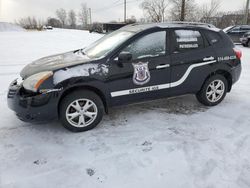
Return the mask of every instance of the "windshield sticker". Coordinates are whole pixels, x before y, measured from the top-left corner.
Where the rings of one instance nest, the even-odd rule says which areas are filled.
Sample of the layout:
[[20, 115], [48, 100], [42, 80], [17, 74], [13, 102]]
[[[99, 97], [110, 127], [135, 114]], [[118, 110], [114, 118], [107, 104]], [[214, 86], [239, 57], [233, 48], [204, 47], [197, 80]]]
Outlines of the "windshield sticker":
[[179, 47], [181, 49], [187, 49], [194, 48], [198, 48], [198, 44], [180, 44]]
[[133, 80], [134, 84], [139, 85], [143, 85], [149, 82], [150, 80], [150, 73], [148, 67], [148, 62], [142, 63], [144, 62], [140, 62], [138, 63], [134, 63], [132, 64], [134, 68]]

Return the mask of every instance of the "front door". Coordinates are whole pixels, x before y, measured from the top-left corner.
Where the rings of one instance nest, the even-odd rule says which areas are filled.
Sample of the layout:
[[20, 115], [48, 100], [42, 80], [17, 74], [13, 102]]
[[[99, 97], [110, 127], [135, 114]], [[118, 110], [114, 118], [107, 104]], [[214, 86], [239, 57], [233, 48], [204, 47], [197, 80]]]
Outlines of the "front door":
[[[170, 84], [170, 58], [168, 48], [166, 44], [168, 40], [167, 33], [165, 30], [160, 30], [158, 31], [154, 31], [143, 35], [136, 38], [120, 51], [114, 58], [110, 63], [110, 68], [109, 83], [108, 83], [112, 105], [117, 105], [130, 103], [163, 97], [168, 95], [169, 91]], [[132, 60], [124, 63], [119, 62], [118, 55], [124, 52], [132, 54]]]

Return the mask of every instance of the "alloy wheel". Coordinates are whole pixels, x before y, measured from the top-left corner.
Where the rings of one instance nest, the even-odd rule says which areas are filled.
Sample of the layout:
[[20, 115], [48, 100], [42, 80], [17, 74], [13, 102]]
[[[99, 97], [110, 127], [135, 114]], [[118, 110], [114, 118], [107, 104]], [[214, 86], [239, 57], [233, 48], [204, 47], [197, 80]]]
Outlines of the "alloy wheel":
[[98, 112], [96, 104], [92, 101], [88, 99], [78, 99], [69, 104], [66, 110], [66, 117], [67, 121], [73, 126], [76, 127], [86, 127], [90, 125], [90, 124], [94, 122], [97, 116]]
[[224, 94], [225, 90], [225, 83], [224, 85], [223, 81], [219, 80], [213, 80], [215, 81], [211, 82], [207, 88], [206, 92], [206, 96], [209, 101], [213, 103], [214, 103], [220, 100]]

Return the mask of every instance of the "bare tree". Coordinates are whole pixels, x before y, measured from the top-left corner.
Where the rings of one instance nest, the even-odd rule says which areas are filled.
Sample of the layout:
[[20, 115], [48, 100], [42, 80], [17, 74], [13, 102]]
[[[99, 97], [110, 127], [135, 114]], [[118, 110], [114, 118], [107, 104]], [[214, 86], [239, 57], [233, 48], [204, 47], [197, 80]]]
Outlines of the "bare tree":
[[131, 17], [126, 19], [126, 23], [131, 24], [138, 22], [137, 21], [136, 17], [133, 15]]
[[56, 14], [59, 20], [60, 20], [63, 27], [66, 25], [67, 15], [66, 10], [62, 8], [57, 10], [56, 9]]
[[[234, 25], [240, 25], [244, 24], [244, 9], [241, 9], [243, 10], [228, 12], [222, 12], [218, 13], [218, 14], [220, 18], [220, 20], [217, 26], [217, 27], [222, 28], [223, 28]], [[248, 19], [250, 20], [250, 16]]]
[[171, 19], [175, 21], [197, 21], [197, 6], [195, 2], [195, 0], [170, 0], [170, 1], [172, 5], [171, 15]]
[[221, 0], [210, 0], [210, 3], [207, 3], [203, 5], [201, 9], [201, 13], [202, 21], [207, 23], [208, 21], [209, 23], [210, 19], [218, 14], [218, 12], [221, 2]]
[[21, 18], [18, 22], [19, 25], [26, 29], [34, 29], [41, 30], [43, 25], [44, 24], [42, 20], [37, 19], [34, 17], [29, 17], [31, 16], [25, 18]]
[[47, 20], [47, 25], [50, 26], [58, 28], [62, 27], [60, 20], [59, 20], [55, 18], [50, 18], [50, 16]]
[[69, 26], [74, 29], [75, 27], [76, 29], [76, 20], [77, 22], [76, 14], [74, 10], [70, 10], [68, 14], [68, 18]]
[[150, 21], [157, 22], [163, 22], [165, 20], [166, 14], [166, 9], [169, 3], [168, 4], [168, 0], [144, 0], [141, 4], [140, 6], [143, 10], [146, 15]]
[[84, 28], [85, 27], [86, 27], [88, 23], [89, 15], [88, 8], [86, 3], [82, 3], [84, 4], [81, 4], [81, 8], [78, 15], [79, 19], [79, 20]]

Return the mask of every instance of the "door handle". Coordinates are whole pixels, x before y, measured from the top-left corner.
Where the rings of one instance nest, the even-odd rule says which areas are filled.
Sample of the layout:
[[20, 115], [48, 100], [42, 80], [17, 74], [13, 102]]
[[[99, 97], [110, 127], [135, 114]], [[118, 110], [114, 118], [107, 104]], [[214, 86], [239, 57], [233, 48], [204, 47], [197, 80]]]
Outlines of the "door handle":
[[162, 64], [164, 65], [160, 65], [156, 66], [156, 69], [162, 69], [170, 67], [170, 65], [168, 64]]
[[211, 57], [206, 57], [202, 60], [205, 61], [211, 61], [215, 59], [213, 56], [209, 56]]

